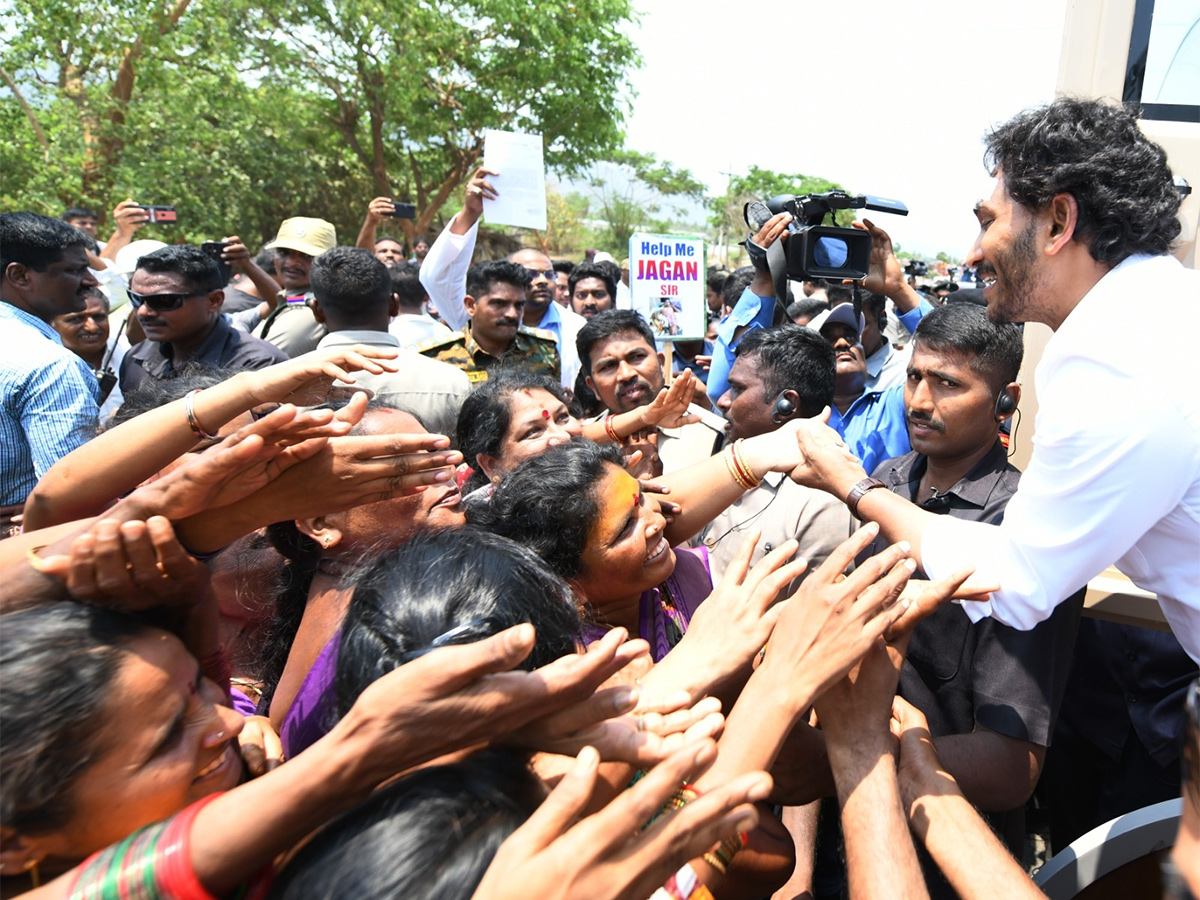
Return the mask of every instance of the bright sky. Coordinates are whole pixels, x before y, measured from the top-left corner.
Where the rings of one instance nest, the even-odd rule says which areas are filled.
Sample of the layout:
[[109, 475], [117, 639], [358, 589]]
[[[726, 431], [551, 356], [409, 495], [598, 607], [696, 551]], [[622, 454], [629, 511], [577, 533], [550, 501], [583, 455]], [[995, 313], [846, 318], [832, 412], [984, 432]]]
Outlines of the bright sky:
[[914, 4], [889, 0], [778, 0], [741, 4], [669, 0], [637, 0], [643, 15], [640, 31], [633, 31], [646, 63], [632, 78], [638, 92], [627, 127], [627, 145], [690, 169], [718, 195], [724, 192], [728, 172], [758, 166], [828, 178], [852, 191], [900, 199], [911, 209], [906, 219], [882, 213], [871, 217], [907, 250], [932, 255], [941, 250], [962, 258], [975, 238], [974, 201], [990, 194], [990, 181], [982, 164], [984, 130], [1026, 107], [1053, 99], [1067, 0], [923, 0]]

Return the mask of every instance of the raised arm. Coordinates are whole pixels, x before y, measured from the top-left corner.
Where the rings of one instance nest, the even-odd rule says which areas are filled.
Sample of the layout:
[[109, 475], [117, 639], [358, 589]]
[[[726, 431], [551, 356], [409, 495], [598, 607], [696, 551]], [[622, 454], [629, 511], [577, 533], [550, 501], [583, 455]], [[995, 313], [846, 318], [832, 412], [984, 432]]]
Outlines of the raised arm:
[[226, 246], [222, 252], [222, 258], [238, 271], [246, 275], [254, 285], [263, 301], [269, 306], [273, 306], [281, 287], [274, 277], [258, 266], [239, 237], [235, 235], [222, 238]]
[[394, 203], [389, 197], [375, 197], [369, 204], [365, 218], [356, 241], [356, 246], [373, 252], [376, 239], [377, 228], [383, 216], [391, 216], [394, 210]]
[[941, 763], [924, 716], [914, 707], [897, 696], [893, 708], [893, 727], [900, 737], [900, 785], [905, 809], [914, 835], [921, 840], [957, 894], [965, 900], [980, 900], [999, 897], [1010, 900], [1044, 900], [1044, 895], [1036, 887], [964, 796], [954, 778]]
[[464, 206], [433, 243], [421, 266], [420, 280], [442, 319], [453, 329], [463, 329], [467, 319], [464, 303], [466, 274], [470, 266], [478, 230], [478, 222], [483, 214], [483, 198], [495, 199], [497, 192], [484, 176], [500, 174], [481, 167], [475, 172], [466, 190]]

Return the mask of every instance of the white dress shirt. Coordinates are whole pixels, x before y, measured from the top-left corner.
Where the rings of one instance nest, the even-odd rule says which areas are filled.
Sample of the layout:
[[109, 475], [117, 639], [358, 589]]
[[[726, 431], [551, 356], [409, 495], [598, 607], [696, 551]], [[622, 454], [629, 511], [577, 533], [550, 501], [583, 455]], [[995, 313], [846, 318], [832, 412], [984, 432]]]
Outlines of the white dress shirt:
[[990, 602], [962, 604], [974, 621], [989, 614], [1003, 623], [1026, 630], [1049, 616], [1055, 605], [1114, 563], [1139, 587], [1157, 594], [1168, 622], [1187, 653], [1200, 662], [1200, 389], [1200, 364], [1194, 346], [1200, 286], [1200, 272], [1187, 270], [1173, 256], [1131, 257], [1106, 274], [1080, 302], [1049, 341], [1036, 371], [1039, 403], [1034, 452], [1001, 525], [991, 526], [939, 516], [927, 527], [920, 547], [925, 570], [933, 578], [942, 577], [961, 564], [974, 563], [980, 576], [1003, 585]]

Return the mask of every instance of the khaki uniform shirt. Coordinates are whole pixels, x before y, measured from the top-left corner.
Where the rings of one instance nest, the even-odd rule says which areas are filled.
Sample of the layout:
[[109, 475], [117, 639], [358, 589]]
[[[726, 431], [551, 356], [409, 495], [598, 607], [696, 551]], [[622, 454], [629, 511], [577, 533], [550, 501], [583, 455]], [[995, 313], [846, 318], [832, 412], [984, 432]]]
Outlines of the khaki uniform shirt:
[[756, 563], [772, 550], [790, 539], [799, 540], [798, 555], [809, 561], [806, 573], [815, 570], [837, 546], [851, 534], [853, 521], [846, 505], [826, 492], [798, 485], [782, 473], [770, 472], [758, 487], [748, 492], [713, 520], [691, 543], [708, 547], [714, 583], [718, 580], [739, 549], [746, 533], [754, 528], [761, 529], [761, 534], [750, 564]]
[[472, 384], [487, 381], [489, 371], [496, 367], [523, 367], [535, 373], [551, 377], [557, 381], [560, 376], [560, 361], [555, 336], [548, 331], [520, 326], [512, 344], [499, 358], [484, 350], [472, 339], [469, 321], [463, 330], [446, 337], [434, 338], [417, 345], [416, 350], [424, 356], [452, 365], [464, 371]]
[[354, 386], [369, 389], [379, 401], [409, 411], [417, 415], [429, 432], [454, 437], [459, 409], [470, 390], [470, 383], [464, 373], [454, 367], [421, 356], [410, 349], [402, 348], [398, 339], [387, 332], [355, 330], [331, 332], [319, 341], [318, 349], [359, 344], [398, 351], [398, 357], [393, 361], [400, 371], [378, 374], [362, 371], [353, 372]]
[[[305, 303], [294, 302], [275, 309], [254, 332], [255, 336], [267, 341], [282, 350], [290, 359], [315, 350], [319, 342], [329, 332], [325, 326], [317, 322], [310, 307]], [[305, 295], [311, 298], [311, 293]]]

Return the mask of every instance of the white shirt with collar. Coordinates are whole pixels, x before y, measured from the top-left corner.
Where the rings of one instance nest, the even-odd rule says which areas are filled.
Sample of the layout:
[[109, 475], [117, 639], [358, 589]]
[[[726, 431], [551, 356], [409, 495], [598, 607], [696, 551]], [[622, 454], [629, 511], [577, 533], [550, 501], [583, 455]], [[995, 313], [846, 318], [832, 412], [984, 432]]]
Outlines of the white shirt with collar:
[[1006, 624], [1026, 630], [1048, 617], [1057, 604], [1113, 563], [1139, 587], [1156, 593], [1169, 624], [1189, 655], [1200, 662], [1200, 390], [1200, 359], [1195, 352], [1192, 326], [1200, 294], [1200, 272], [1185, 269], [1173, 256], [1134, 256], [1112, 269], [1084, 296], [1049, 341], [1036, 371], [1039, 404], [1034, 454], [999, 527], [940, 517], [927, 526], [920, 548], [925, 569], [931, 578], [943, 577], [965, 562], [975, 564], [978, 578], [997, 581], [1003, 588], [987, 603], [964, 603], [963, 608], [974, 621], [987, 614]]

